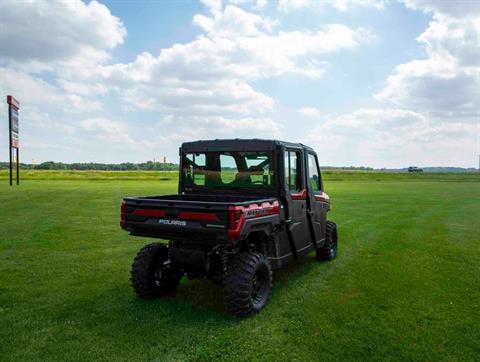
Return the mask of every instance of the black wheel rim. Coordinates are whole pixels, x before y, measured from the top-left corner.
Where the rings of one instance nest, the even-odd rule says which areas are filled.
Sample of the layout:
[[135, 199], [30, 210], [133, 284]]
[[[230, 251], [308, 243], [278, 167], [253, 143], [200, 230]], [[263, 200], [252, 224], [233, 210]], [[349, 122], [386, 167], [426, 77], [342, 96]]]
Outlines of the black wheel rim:
[[330, 243], [329, 251], [331, 259], [336, 257], [337, 249], [337, 243], [332, 239], [334, 238], [330, 238]]
[[251, 298], [253, 305], [258, 308], [263, 306], [268, 296], [269, 286], [268, 268], [263, 265], [257, 269], [252, 279]]
[[153, 281], [155, 286], [158, 287], [160, 287], [162, 278], [162, 269], [157, 269], [156, 271], [155, 269]]

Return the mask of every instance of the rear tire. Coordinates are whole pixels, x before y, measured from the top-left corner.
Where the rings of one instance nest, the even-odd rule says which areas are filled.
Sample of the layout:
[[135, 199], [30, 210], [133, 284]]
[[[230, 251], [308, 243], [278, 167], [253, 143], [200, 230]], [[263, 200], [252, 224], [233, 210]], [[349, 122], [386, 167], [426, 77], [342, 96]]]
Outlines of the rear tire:
[[331, 221], [327, 221], [326, 228], [326, 237], [325, 244], [321, 248], [316, 250], [316, 256], [319, 261], [330, 261], [336, 258], [337, 254], [338, 241], [337, 228], [336, 224]]
[[272, 271], [269, 263], [266, 257], [259, 253], [249, 252], [238, 255], [232, 262], [232, 265], [225, 279], [224, 290], [226, 311], [232, 315], [240, 317], [249, 317], [257, 313], [264, 308], [268, 301], [272, 284]]
[[180, 274], [176, 273], [170, 268], [168, 249], [166, 245], [158, 243], [153, 243], [145, 246], [139, 251], [133, 262], [131, 272], [131, 284], [136, 296], [142, 299], [151, 299], [161, 297], [175, 291], [179, 284], [181, 278]]

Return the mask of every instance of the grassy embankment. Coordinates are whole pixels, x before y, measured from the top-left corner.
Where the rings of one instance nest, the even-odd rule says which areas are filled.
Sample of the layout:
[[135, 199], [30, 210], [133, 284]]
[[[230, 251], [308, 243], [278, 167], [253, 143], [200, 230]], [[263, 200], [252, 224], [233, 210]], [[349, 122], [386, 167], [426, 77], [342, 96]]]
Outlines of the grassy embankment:
[[[130, 237], [119, 228], [119, 204], [123, 196], [168, 193], [176, 191], [176, 174], [161, 182], [159, 173], [120, 173], [138, 181], [116, 180], [119, 174], [102, 173], [102, 180], [96, 180], [98, 173], [75, 173], [66, 179], [65, 173], [51, 172], [58, 180], [23, 181], [20, 187], [9, 188], [2, 172], [0, 186], [0, 354], [2, 361], [21, 360], [238, 360], [432, 360], [467, 361], [480, 360], [480, 183], [477, 174], [401, 174], [325, 173], [325, 186], [333, 201], [331, 216], [339, 225], [340, 246], [338, 259], [330, 263], [318, 263], [312, 255], [276, 273], [274, 290], [269, 305], [260, 315], [248, 320], [238, 320], [223, 314], [221, 290], [205, 280], [183, 281], [176, 296], [144, 303], [133, 297], [128, 281], [130, 264], [138, 249], [150, 240]], [[31, 177], [45, 177], [46, 173], [35, 173]]]

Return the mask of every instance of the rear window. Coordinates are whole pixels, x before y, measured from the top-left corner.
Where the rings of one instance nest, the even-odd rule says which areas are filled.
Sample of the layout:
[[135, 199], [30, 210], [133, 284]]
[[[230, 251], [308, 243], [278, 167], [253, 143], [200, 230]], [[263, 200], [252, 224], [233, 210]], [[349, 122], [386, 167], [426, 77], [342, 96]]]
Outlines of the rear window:
[[188, 153], [183, 155], [182, 162], [182, 174], [185, 187], [208, 187], [228, 189], [229, 188], [254, 188], [273, 189], [275, 181], [273, 165], [273, 153], [269, 152], [207, 152], [205, 153]]

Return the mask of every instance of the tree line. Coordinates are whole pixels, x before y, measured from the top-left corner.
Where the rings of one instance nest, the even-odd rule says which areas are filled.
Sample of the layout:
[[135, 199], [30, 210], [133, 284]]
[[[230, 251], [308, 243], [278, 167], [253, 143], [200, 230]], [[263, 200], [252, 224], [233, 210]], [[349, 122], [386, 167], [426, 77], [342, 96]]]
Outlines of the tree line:
[[[26, 170], [34, 169], [39, 170], [92, 170], [115, 171], [133, 171], [137, 170], [154, 171], [178, 171], [179, 165], [177, 164], [148, 161], [143, 163], [133, 163], [129, 162], [117, 164], [105, 163], [66, 163], [60, 162], [49, 161], [33, 165], [32, 164], [20, 163], [20, 168]], [[360, 166], [360, 167], [351, 166], [347, 167], [337, 167], [323, 166], [322, 170], [358, 170], [373, 171], [373, 168]], [[9, 162], [0, 162], [0, 170], [4, 170], [9, 168]], [[224, 169], [230, 169], [228, 166]], [[236, 168], [230, 168], [233, 170]]]
[[[20, 168], [24, 170], [29, 170], [33, 169], [40, 170], [90, 170], [113, 171], [133, 171], [137, 170], [150, 171], [178, 171], [179, 164], [157, 162], [149, 161], [141, 163], [131, 163], [129, 162], [116, 164], [104, 163], [67, 163], [48, 161], [39, 164], [31, 165], [33, 164], [20, 163]], [[407, 168], [390, 169], [386, 168], [375, 169], [371, 167], [359, 166], [347, 166], [341, 167], [323, 166], [320, 168], [324, 171], [335, 170], [374, 171], [387, 172], [406, 172]], [[475, 172], [480, 170], [473, 168], [451, 167], [423, 167], [424, 172]], [[9, 169], [9, 162], [0, 162], [0, 170], [5, 170]]]
[[[66, 163], [60, 162], [49, 161], [34, 165], [31, 164], [20, 163], [20, 168], [26, 170], [30, 169], [43, 170], [91, 170], [114, 171], [133, 171], [137, 170], [154, 171], [177, 171], [179, 167], [178, 164], [148, 161], [143, 163], [131, 163], [129, 162], [117, 164], [103, 163]], [[9, 169], [9, 162], [0, 162], [0, 169]]]

